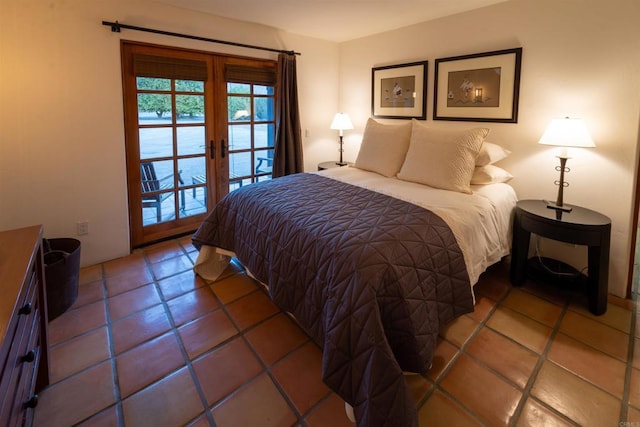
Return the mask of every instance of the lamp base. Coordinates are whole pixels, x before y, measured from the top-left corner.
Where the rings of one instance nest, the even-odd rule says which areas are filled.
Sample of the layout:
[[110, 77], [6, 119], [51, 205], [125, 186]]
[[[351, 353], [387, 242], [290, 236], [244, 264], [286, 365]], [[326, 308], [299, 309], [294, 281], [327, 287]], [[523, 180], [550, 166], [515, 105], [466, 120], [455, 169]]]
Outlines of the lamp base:
[[572, 207], [566, 206], [564, 205], [560, 206], [555, 203], [547, 201], [545, 201], [547, 205], [547, 208], [551, 209], [558, 210], [565, 212], [570, 212], [572, 211]]
[[346, 162], [335, 162], [335, 164], [339, 166], [344, 166], [349, 164]]

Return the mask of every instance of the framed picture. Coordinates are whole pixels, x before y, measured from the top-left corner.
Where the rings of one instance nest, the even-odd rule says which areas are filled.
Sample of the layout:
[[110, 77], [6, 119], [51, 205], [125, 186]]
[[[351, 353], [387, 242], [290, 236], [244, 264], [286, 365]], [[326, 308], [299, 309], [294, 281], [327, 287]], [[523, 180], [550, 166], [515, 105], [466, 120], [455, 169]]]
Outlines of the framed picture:
[[434, 120], [482, 121], [487, 122], [517, 123], [522, 48], [503, 50], [439, 59], [435, 59], [434, 96]]
[[373, 117], [381, 118], [418, 119], [426, 119], [426, 104], [427, 70], [428, 61], [417, 62], [372, 68], [372, 101], [371, 112]]

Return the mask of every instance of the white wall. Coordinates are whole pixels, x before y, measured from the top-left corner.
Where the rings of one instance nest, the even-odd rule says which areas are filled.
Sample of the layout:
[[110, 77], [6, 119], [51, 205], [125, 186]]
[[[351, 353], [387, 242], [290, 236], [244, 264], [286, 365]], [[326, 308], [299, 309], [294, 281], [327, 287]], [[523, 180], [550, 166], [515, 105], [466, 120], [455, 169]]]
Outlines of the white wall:
[[[337, 87], [339, 50], [337, 44], [284, 33], [267, 27], [225, 19], [174, 8], [150, 1], [114, 0], [2, 0], [0, 8], [0, 230], [44, 223], [46, 237], [75, 237], [82, 241], [82, 265], [89, 265], [129, 254], [129, 242], [119, 39], [125, 39], [225, 53], [276, 59], [272, 53], [125, 30], [119, 35], [100, 23], [104, 20], [249, 44], [299, 51], [298, 72], [302, 127], [309, 129], [307, 167], [314, 170], [317, 159], [332, 155], [333, 144], [321, 144], [334, 138], [328, 127], [338, 103]], [[77, 237], [75, 223], [81, 220], [89, 220], [90, 234]]]
[[[568, 165], [572, 171], [565, 176], [570, 185], [565, 191], [565, 202], [598, 210], [612, 219], [612, 238], [609, 291], [619, 296], [625, 296], [626, 291], [640, 112], [640, 26], [637, 21], [640, 16], [640, 3], [636, 0], [513, 0], [489, 7], [341, 44], [340, 91], [340, 108], [350, 114], [357, 128], [345, 137], [347, 160], [355, 160], [363, 128], [370, 113], [370, 76], [372, 67], [429, 59], [428, 124], [459, 128], [476, 126], [480, 123], [432, 121], [434, 60], [440, 58], [523, 46], [523, 54], [519, 120], [517, 124], [487, 124], [491, 131], [488, 139], [512, 150], [513, 154], [500, 164], [516, 176], [511, 182], [520, 199], [554, 199], [558, 189], [552, 184], [558, 177], [553, 147], [540, 146], [537, 142], [549, 121], [556, 117], [570, 116], [584, 118], [598, 147], [573, 153]], [[544, 254], [557, 256], [579, 268], [586, 267], [585, 249], [544, 241]]]

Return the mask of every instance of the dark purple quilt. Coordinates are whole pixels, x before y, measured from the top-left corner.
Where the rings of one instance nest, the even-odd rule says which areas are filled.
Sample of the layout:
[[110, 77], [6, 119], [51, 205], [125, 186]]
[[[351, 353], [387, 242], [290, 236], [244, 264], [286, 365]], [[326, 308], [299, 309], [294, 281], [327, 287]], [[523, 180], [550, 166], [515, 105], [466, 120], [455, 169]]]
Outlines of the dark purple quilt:
[[441, 326], [458, 316], [473, 310], [471, 289], [462, 253], [449, 227], [435, 214], [418, 206], [381, 194], [315, 174], [296, 174], [241, 188], [231, 193], [219, 203], [193, 236], [194, 245], [210, 245], [234, 251], [240, 261], [261, 281], [268, 284], [271, 297], [282, 309], [291, 312], [323, 349], [323, 381], [355, 409], [358, 426], [406, 426], [417, 425], [415, 404], [403, 378], [402, 371], [424, 373], [429, 368]]

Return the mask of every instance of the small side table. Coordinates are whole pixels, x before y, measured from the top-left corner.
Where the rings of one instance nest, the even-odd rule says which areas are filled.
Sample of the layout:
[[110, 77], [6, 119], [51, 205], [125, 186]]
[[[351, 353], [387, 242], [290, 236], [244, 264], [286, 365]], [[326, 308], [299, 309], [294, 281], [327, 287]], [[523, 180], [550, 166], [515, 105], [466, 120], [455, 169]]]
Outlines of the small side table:
[[353, 165], [353, 162], [345, 162], [348, 164], [344, 165], [341, 165], [337, 164], [337, 161], [326, 161], [318, 164], [318, 171], [324, 170], [326, 169], [339, 167], [344, 166], [349, 166]]
[[588, 268], [587, 293], [589, 304], [589, 310], [596, 315], [605, 314], [607, 307], [609, 260], [611, 227], [611, 221], [608, 217], [592, 210], [573, 205], [567, 205], [573, 208], [570, 212], [564, 212], [548, 208], [544, 200], [523, 200], [517, 202], [513, 228], [512, 255], [510, 273], [510, 278], [512, 285], [517, 286], [522, 284], [525, 280], [531, 232], [553, 240], [588, 246]]

